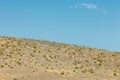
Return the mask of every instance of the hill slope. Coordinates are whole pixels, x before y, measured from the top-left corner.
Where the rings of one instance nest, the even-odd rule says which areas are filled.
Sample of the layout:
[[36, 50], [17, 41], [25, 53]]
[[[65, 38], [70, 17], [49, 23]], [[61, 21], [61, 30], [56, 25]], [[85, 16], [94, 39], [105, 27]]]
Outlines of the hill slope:
[[91, 48], [77, 46], [75, 45], [71, 45], [60, 43], [51, 42], [45, 41], [36, 40], [26, 39], [20, 39], [8, 37], [0, 37], [0, 80], [120, 80], [120, 54], [116, 52], [112, 52], [103, 50], [99, 50]]

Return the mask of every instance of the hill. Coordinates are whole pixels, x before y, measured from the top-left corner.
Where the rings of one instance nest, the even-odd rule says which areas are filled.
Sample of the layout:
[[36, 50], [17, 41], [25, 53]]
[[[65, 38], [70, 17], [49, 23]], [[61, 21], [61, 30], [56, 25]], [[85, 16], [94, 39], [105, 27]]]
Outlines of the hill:
[[84, 47], [82, 46], [72, 45], [61, 43], [52, 42], [39, 40], [26, 39], [22, 39], [10, 37], [0, 37], [0, 80], [120, 80], [120, 53], [118, 52], [113, 52], [104, 50], [100, 50], [93, 48]]

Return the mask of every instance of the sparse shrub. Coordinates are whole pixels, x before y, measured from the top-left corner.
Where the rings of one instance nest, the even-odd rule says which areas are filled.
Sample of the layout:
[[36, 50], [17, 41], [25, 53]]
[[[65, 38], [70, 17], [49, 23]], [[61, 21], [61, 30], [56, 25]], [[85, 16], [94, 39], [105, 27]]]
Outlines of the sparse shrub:
[[14, 52], [12, 51], [8, 54], [14, 54]]
[[13, 69], [12, 65], [11, 67], [10, 65], [10, 69]]
[[117, 73], [114, 72], [113, 75], [116, 76], [117, 76]]
[[4, 66], [5, 65], [1, 65], [0, 67], [3, 68]]
[[38, 49], [38, 53], [41, 53], [40, 49], [39, 51]]
[[17, 64], [20, 65], [21, 65], [21, 62], [20, 61], [16, 61]]
[[47, 58], [47, 56], [45, 55], [42, 56], [45, 58]]
[[52, 51], [50, 50], [47, 51], [50, 53], [52, 53]]
[[87, 72], [87, 69], [82, 69], [82, 72], [85, 73]]
[[34, 73], [36, 71], [34, 70], [33, 69], [31, 73]]
[[47, 69], [49, 69], [49, 67], [44, 67]]
[[77, 67], [76, 65], [75, 69], [79, 69], [78, 65]]
[[91, 51], [94, 49], [90, 48], [88, 49]]
[[64, 71], [60, 71], [62, 72], [59, 74], [64, 75], [65, 74]]
[[98, 65], [102, 65], [102, 63], [103, 61], [99, 59], [98, 60]]
[[90, 74], [91, 73], [94, 73], [94, 70], [93, 69], [89, 69]]
[[78, 54], [74, 51], [71, 53], [74, 55]]
[[67, 50], [65, 50], [64, 53], [67, 53]]
[[51, 68], [51, 70], [54, 70], [54, 68]]
[[117, 55], [115, 53], [111, 55], [114, 57]]
[[32, 54], [30, 54], [31, 57], [36, 57]]
[[3, 55], [3, 51], [4, 50], [0, 49], [0, 55]]
[[38, 46], [33, 46], [34, 49], [38, 48], [36, 47]]
[[75, 68], [73, 71], [74, 72], [76, 72]]
[[86, 62], [89, 62], [87, 59]]
[[113, 70], [113, 75], [115, 76], [119, 75], [117, 73], [117, 70]]
[[5, 65], [8, 65], [6, 62]]
[[12, 58], [12, 55], [8, 55], [10, 54], [6, 55], [10, 58]]
[[37, 50], [33, 50], [34, 54], [36, 51]]
[[80, 63], [80, 61], [75, 60], [73, 63], [75, 65], [81, 64]]

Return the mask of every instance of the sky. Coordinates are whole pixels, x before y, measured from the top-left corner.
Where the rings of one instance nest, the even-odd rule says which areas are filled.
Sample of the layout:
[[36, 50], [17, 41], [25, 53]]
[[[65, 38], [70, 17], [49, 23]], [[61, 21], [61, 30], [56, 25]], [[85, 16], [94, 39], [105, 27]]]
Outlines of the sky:
[[78, 45], [85, 46], [113, 51], [120, 51], [120, 4], [120, 0], [0, 0], [0, 35], [3, 36], [10, 36], [20, 38], [29, 38], [43, 40], [53, 41], [58, 42], [62, 42], [70, 44], [74, 44]]

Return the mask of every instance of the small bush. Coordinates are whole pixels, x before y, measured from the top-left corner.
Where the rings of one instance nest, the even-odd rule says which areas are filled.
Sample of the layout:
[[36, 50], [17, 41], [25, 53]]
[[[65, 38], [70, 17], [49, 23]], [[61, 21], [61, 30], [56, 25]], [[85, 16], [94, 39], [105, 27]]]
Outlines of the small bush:
[[4, 66], [5, 65], [1, 65], [0, 67], [3, 68]]
[[94, 70], [93, 69], [89, 69], [90, 74], [91, 73], [94, 73]]
[[87, 72], [87, 69], [83, 69], [82, 72], [85, 73]]
[[80, 68], [76, 66], [75, 69], [79, 69]]
[[63, 70], [60, 74], [63, 75], [65, 74]]
[[117, 76], [117, 73], [114, 72], [113, 75], [116, 76]]

